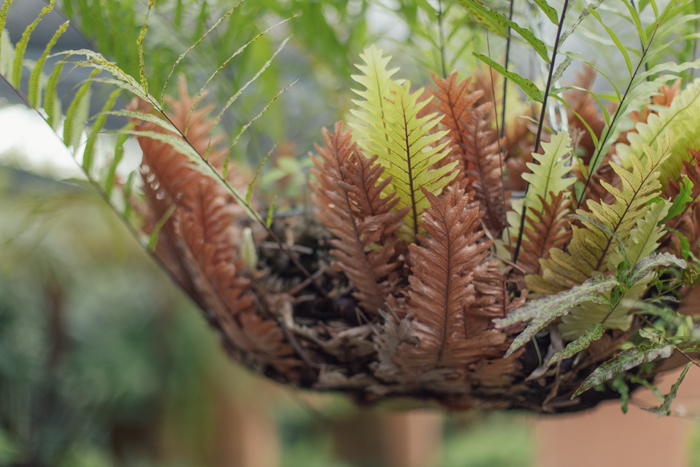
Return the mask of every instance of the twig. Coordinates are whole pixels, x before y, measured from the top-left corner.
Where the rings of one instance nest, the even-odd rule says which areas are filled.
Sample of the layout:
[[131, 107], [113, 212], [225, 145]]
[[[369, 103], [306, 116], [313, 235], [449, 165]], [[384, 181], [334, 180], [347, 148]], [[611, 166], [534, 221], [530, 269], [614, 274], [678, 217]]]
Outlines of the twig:
[[319, 270], [299, 284], [287, 292], [290, 295], [294, 296], [321, 276], [324, 272], [321, 267]]

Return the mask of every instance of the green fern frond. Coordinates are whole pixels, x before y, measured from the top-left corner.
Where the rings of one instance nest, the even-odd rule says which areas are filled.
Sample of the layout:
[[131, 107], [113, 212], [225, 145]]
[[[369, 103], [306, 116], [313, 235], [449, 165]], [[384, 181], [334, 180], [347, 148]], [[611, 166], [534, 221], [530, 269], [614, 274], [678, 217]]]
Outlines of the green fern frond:
[[[352, 101], [361, 109], [352, 109], [351, 113], [357, 117], [360, 121], [367, 122], [374, 116], [378, 117], [382, 123], [380, 125], [386, 130], [386, 125], [384, 124], [386, 100], [390, 95], [392, 77], [400, 68], [394, 68], [390, 70], [385, 69], [391, 59], [390, 55], [384, 58], [382, 49], [378, 49], [375, 45], [371, 45], [359, 56], [365, 63], [356, 65], [363, 75], [352, 75], [352, 79], [364, 86], [365, 90], [352, 90], [363, 99]], [[377, 145], [372, 142], [370, 126], [350, 124], [360, 138], [359, 144], [363, 149], [380, 156], [389, 154], [384, 145]]]
[[[669, 210], [671, 203], [665, 199], [659, 202], [653, 203], [644, 217], [638, 220], [636, 226], [630, 233], [629, 239], [625, 246], [625, 250], [630, 267], [634, 267], [638, 261], [656, 251], [659, 245], [658, 241], [664, 236], [666, 232], [663, 228], [663, 222]], [[615, 252], [611, 257], [611, 264], [619, 264], [623, 259], [621, 252]]]
[[[615, 202], [609, 205], [588, 200], [589, 213], [579, 208], [577, 214], [594, 218], [594, 222], [583, 221], [583, 228], [573, 226], [573, 236], [567, 252], [557, 249], [550, 250], [551, 259], [541, 261], [543, 277], [531, 276], [526, 278], [528, 287], [533, 291], [551, 294], [566, 290], [574, 285], [580, 284], [592, 276], [595, 271], [603, 272], [617, 265], [607, 259], [618, 248], [618, 238], [626, 244], [631, 231], [648, 210], [646, 203], [657, 195], [661, 187], [659, 180], [659, 168], [668, 157], [668, 152], [663, 150], [653, 150], [647, 146], [645, 150], [646, 156], [642, 161], [632, 156], [632, 167], [631, 172], [612, 162], [611, 166], [619, 176], [622, 184], [621, 188], [616, 188], [604, 182], [601, 182], [607, 191], [614, 196]], [[601, 229], [595, 222], [603, 225], [607, 230]]]
[[396, 70], [385, 70], [390, 57], [382, 57], [381, 50], [371, 46], [362, 57], [367, 64], [358, 66], [365, 75], [352, 77], [367, 89], [357, 92], [364, 100], [354, 101], [361, 109], [352, 112], [365, 124], [353, 126], [364, 139], [358, 142], [378, 157], [378, 161], [385, 167], [385, 175], [393, 177], [387, 189], [397, 193], [399, 200], [394, 210], [410, 207], [401, 230], [402, 237], [412, 241], [419, 232], [419, 220], [421, 215], [430, 205], [420, 187], [438, 196], [456, 174], [454, 170], [458, 161], [438, 167], [440, 162], [448, 155], [447, 141], [439, 143], [448, 131], [433, 131], [440, 120], [435, 113], [419, 118], [419, 112], [428, 104], [429, 100], [418, 101], [423, 93], [423, 88], [411, 94], [409, 81], [397, 81], [390, 79]]
[[660, 168], [661, 173], [660, 180], [663, 185], [667, 184], [668, 179], [678, 179], [683, 165], [683, 161], [689, 161], [693, 158], [688, 152], [688, 148], [697, 148], [700, 144], [700, 127], [697, 123], [700, 118], [700, 79], [696, 79], [683, 90], [673, 101], [670, 107], [660, 110], [658, 114], [650, 114], [646, 123], [637, 123], [636, 127], [637, 133], [627, 133], [629, 144], [616, 144], [616, 152], [623, 165], [627, 168], [631, 167], [633, 158], [644, 159], [644, 145], [655, 147], [666, 138], [679, 137], [669, 149], [669, 157]]
[[[628, 330], [632, 317], [629, 313], [631, 307], [645, 291], [652, 276], [651, 274], [635, 284], [626, 291], [621, 301], [611, 313], [610, 305], [587, 302], [573, 309], [569, 315], [563, 317], [559, 329], [564, 340], [574, 340], [583, 334], [589, 326], [604, 322], [604, 328]], [[645, 216], [637, 221], [636, 226], [630, 233], [628, 240], [625, 244], [625, 251], [631, 267], [635, 266], [639, 261], [653, 253], [659, 246], [658, 242], [665, 233], [663, 226], [663, 220], [668, 212], [670, 202], [663, 200], [651, 205]], [[608, 266], [613, 267], [623, 261], [623, 257], [619, 250], [611, 254]], [[609, 300], [610, 290], [603, 295]]]
[[[630, 306], [626, 303], [634, 303], [642, 295], [651, 279], [651, 274], [629, 288], [625, 293], [620, 303], [611, 313], [610, 304], [589, 301], [573, 308], [570, 313], [562, 317], [558, 329], [565, 341], [572, 341], [582, 336], [591, 325], [602, 323], [605, 329], [615, 329], [626, 330], [630, 327], [633, 316], [629, 314]], [[600, 294], [606, 300], [610, 300], [610, 290]]]
[[[534, 212], [543, 213], [543, 207], [540, 199], [544, 199], [547, 203], [551, 202], [552, 195], [556, 196], [575, 182], [575, 178], [567, 176], [572, 168], [566, 164], [571, 158], [570, 138], [568, 132], [562, 131], [553, 136], [550, 142], [541, 144], [545, 154], [532, 153], [532, 158], [539, 163], [526, 163], [527, 167], [531, 170], [531, 173], [523, 174], [522, 178], [531, 183], [524, 199], [515, 199], [511, 201], [511, 210], [507, 212], [506, 218], [510, 228], [503, 231], [503, 244], [508, 244], [508, 232], [514, 239], [520, 227], [520, 216], [523, 206], [523, 202], [527, 203], [527, 215], [526, 222], [535, 217]], [[528, 237], [524, 232], [522, 240], [527, 241]]]
[[541, 144], [544, 150], [544, 154], [533, 153], [532, 157], [538, 164], [530, 163], [526, 166], [533, 172], [524, 174], [521, 177], [530, 183], [528, 191], [525, 199], [528, 207], [542, 213], [542, 205], [540, 197], [547, 202], [551, 202], [551, 196], [556, 195], [565, 190], [576, 181], [575, 177], [566, 177], [572, 169], [567, 164], [571, 157], [572, 149], [570, 145], [570, 138], [568, 132], [562, 131], [552, 137], [550, 142]]

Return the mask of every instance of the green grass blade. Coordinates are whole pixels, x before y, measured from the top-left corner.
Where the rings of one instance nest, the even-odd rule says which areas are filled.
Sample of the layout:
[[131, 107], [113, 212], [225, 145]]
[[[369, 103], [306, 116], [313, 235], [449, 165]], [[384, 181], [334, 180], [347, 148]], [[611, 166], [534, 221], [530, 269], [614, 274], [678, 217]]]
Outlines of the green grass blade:
[[157, 244], [160, 232], [165, 224], [173, 214], [175, 210], [176, 206], [172, 204], [157, 223], [154, 228], [153, 232], [151, 233], [147, 247], [148, 251], [155, 251]]
[[259, 175], [263, 167], [277, 146], [278, 143], [275, 144], [268, 153], [267, 155], [259, 166], [254, 176], [248, 186], [246, 196], [246, 203], [250, 204], [250, 201], [252, 196], [252, 192], [253, 186]]
[[[178, 57], [166, 79], [160, 98], [160, 102], [163, 103], [167, 86], [179, 63], [185, 58], [187, 54], [203, 41], [223, 20], [227, 18], [237, 9], [243, 4], [245, 0], [242, 0], [237, 4], [223, 16], [219, 18], [211, 28], [210, 28], [193, 44], [182, 54]], [[179, 1], [178, 6], [183, 5]]]
[[267, 217], [266, 222], [267, 229], [268, 228], [270, 228], [272, 224], [274, 216], [274, 209], [277, 198], [277, 196], [275, 196], [269, 208]]
[[633, 67], [628, 53], [626, 49], [618, 37], [613, 30], [606, 25], [603, 21], [599, 13], [594, 9], [590, 9], [590, 14], [594, 16], [598, 21], [605, 29], [610, 37], [624, 57], [625, 61], [630, 77], [634, 76], [633, 75]]
[[206, 88], [216, 75], [227, 66], [230, 61], [246, 49], [251, 44], [264, 35], [273, 29], [285, 23], [295, 17], [289, 17], [273, 25], [253, 38], [237, 50], [220, 65], [208, 79], [196, 95], [189, 113], [184, 133], [185, 137], [188, 134], [189, 124], [191, 116], [199, 102]]
[[128, 139], [129, 135], [125, 133], [123, 133], [118, 136], [115, 146], [113, 159], [110, 165], [105, 183], [105, 192], [109, 198], [113, 190], [116, 174], [117, 167], [123, 159], [124, 153], [124, 145]]
[[[509, 27], [515, 31], [528, 42], [546, 63], [550, 63], [546, 45], [540, 40], [529, 30], [508, 19], [499, 13], [489, 9], [476, 0], [460, 0], [460, 2], [472, 12], [486, 27], [502, 37], [507, 37], [507, 28]], [[557, 19], [555, 24], [559, 24]]]
[[149, 0], [148, 8], [144, 24], [142, 27], [137, 40], [139, 60], [139, 64], [140, 80], [142, 88], [144, 93], [148, 94], [148, 83], [146, 78], [145, 67], [143, 44], [148, 27], [148, 21], [150, 13], [155, 4], [156, 0]]
[[48, 124], [56, 131], [57, 131], [62, 119], [61, 102], [56, 95], [56, 88], [61, 75], [64, 63], [61, 61], [55, 65], [47, 83], [45, 90], [44, 109], [48, 117]]
[[[6, 22], [7, 12], [13, 0], [5, 0], [4, 4], [0, 9], [0, 30], [4, 35], [4, 30]], [[2, 46], [4, 45], [0, 41], [0, 60], [2, 57]]]
[[64, 144], [68, 147], [73, 145], [74, 149], [78, 142], [74, 140], [80, 135], [76, 133], [80, 125], [76, 126], [76, 117], [84, 99], [90, 90], [92, 80], [99, 72], [99, 70], [94, 70], [89, 78], [79, 89], [74, 99], [71, 103], [67, 111], [64, 125], [63, 138]]
[[82, 166], [86, 173], [90, 174], [93, 165], [95, 144], [98, 136], [106, 121], [108, 113], [114, 106], [121, 91], [119, 90], [113, 91], [91, 129], [91, 133], [87, 141], [83, 156]]
[[559, 23], [559, 19], [556, 10], [547, 3], [546, 0], [533, 0], [538, 7], [544, 12], [547, 17], [553, 24], [558, 25]]
[[488, 65], [500, 74], [518, 85], [529, 97], [537, 102], [542, 103], [543, 99], [542, 96], [542, 92], [534, 83], [512, 71], [507, 70], [501, 65], [484, 55], [473, 52], [473, 55]]
[[483, 24], [488, 29], [503, 38], [507, 38], [507, 24], [502, 20], [506, 19], [501, 15], [492, 11], [476, 0], [459, 0], [460, 3], [471, 12], [473, 16]]
[[22, 77], [24, 55], [31, 35], [34, 30], [45, 14], [49, 13], [53, 9], [55, 0], [51, 0], [49, 5], [43, 8], [37, 18], [25, 29], [19, 42], [17, 43], [15, 53], [13, 68], [12, 81], [15, 87], [19, 90]]
[[238, 134], [235, 138], [230, 147], [225, 159], [223, 169], [223, 177], [226, 178], [228, 171], [228, 167], [230, 160], [230, 156], [231, 152], [244, 132], [258, 119], [262, 116], [277, 99], [286, 91], [299, 81], [298, 79], [293, 82], [278, 92], [278, 94], [262, 109], [258, 115], [257, 115], [245, 125], [241, 129]]
[[628, 10], [643, 44], [647, 44], [648, 41], [646, 33], [642, 26], [641, 21], [636, 9], [626, 0], [620, 0], [624, 3]]
[[132, 208], [130, 201], [131, 195], [133, 191], [134, 180], [136, 172], [135, 170], [130, 172], [126, 182], [124, 186], [123, 192], [124, 200], [125, 205], [123, 214], [125, 219], [128, 221], [130, 219]]
[[28, 99], [32, 107], [36, 108], [40, 107], [40, 91], [41, 77], [44, 65], [52, 48], [56, 43], [58, 39], [67, 29], [70, 22], [66, 22], [61, 25], [47, 45], [43, 53], [35, 65], [30, 77], [28, 95]]
[[[269, 67], [274, 59], [285, 46], [290, 38], [288, 36], [280, 45], [269, 60], [265, 63], [257, 73], [237, 91], [235, 95], [230, 98], [220, 112], [214, 122], [212, 129], [212, 131], [218, 126], [225, 113], [238, 98], [247, 88], [251, 84]], [[211, 138], [210, 138], [204, 158], [208, 158], [209, 152], [210, 152]]]
[[120, 110], [116, 111], [106, 111], [105, 114], [117, 116], [126, 117], [130, 119], [136, 119], [156, 124], [167, 131], [174, 133], [179, 134], [178, 129], [172, 124], [166, 120], [158, 117], [157, 115], [125, 110]]

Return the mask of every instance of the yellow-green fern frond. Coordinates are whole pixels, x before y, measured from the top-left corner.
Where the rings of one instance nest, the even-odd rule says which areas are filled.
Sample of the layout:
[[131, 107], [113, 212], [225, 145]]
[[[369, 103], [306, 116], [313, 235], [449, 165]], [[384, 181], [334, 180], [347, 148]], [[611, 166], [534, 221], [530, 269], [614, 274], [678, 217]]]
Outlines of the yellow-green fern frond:
[[[387, 127], [384, 122], [386, 101], [391, 95], [391, 89], [392, 77], [400, 68], [394, 68], [387, 71], [387, 66], [391, 59], [390, 56], [383, 57], [383, 51], [374, 45], [370, 45], [360, 57], [365, 63], [354, 65], [363, 73], [359, 75], [352, 75], [352, 79], [364, 86], [364, 90], [352, 90], [363, 99], [352, 101], [360, 108], [351, 110], [352, 114], [359, 118], [363, 122], [368, 122], [375, 117], [379, 120], [378, 124], [383, 128]], [[372, 127], [350, 124], [360, 138], [359, 145], [373, 154], [380, 156], [389, 154], [384, 145], [375, 145], [368, 131]], [[400, 79], [397, 83], [402, 83]]]
[[549, 143], [542, 143], [544, 154], [532, 153], [533, 159], [539, 163], [528, 163], [527, 167], [533, 172], [524, 174], [521, 177], [530, 183], [526, 197], [527, 207], [542, 213], [542, 205], [540, 197], [547, 202], [551, 202], [551, 195], [555, 196], [569, 187], [577, 179], [567, 176], [572, 169], [567, 164], [571, 156], [570, 138], [568, 132], [562, 131], [553, 136]]
[[359, 67], [366, 75], [353, 78], [367, 88], [366, 91], [355, 91], [366, 100], [354, 101], [361, 109], [352, 113], [363, 121], [364, 125], [355, 125], [356, 130], [365, 138], [359, 143], [378, 156], [378, 160], [385, 168], [385, 175], [392, 177], [391, 185], [386, 189], [396, 192], [400, 201], [394, 209], [399, 210], [407, 206], [411, 208], [405, 218], [401, 233], [406, 240], [413, 240], [418, 233], [420, 216], [430, 205], [420, 187], [424, 188], [435, 195], [439, 194], [455, 175], [456, 162], [436, 167], [448, 155], [447, 142], [438, 142], [449, 132], [445, 131], [432, 131], [440, 120], [435, 113], [421, 117], [417, 116], [430, 100], [418, 101], [424, 90], [410, 91], [410, 83], [390, 80], [395, 70], [386, 71], [388, 59], [381, 56], [381, 50], [371, 47], [363, 55], [366, 65]]
[[700, 78], [690, 84], [674, 99], [670, 107], [661, 109], [658, 114], [650, 114], [646, 123], [637, 123], [636, 127], [637, 133], [627, 133], [630, 144], [618, 144], [615, 151], [625, 167], [630, 168], [633, 158], [644, 159], [644, 145], [656, 148], [658, 144], [668, 138], [679, 137], [669, 149], [669, 156], [660, 169], [661, 173], [660, 180], [665, 187], [669, 178], [678, 179], [684, 161], [691, 161], [692, 157], [688, 152], [688, 148], [697, 148], [700, 144], [700, 127], [697, 123], [700, 119]]
[[[614, 163], [610, 164], [623, 182], [620, 190], [602, 181], [604, 188], [614, 196], [615, 202], [610, 205], [591, 201], [587, 203], [590, 212], [579, 209], [577, 214], [591, 218], [592, 222], [583, 222], [583, 228], [573, 227], [573, 236], [567, 252], [557, 249], [550, 250], [551, 259], [541, 261], [543, 277], [530, 276], [525, 279], [531, 291], [553, 294], [582, 283], [593, 275], [596, 271], [603, 272], [616, 264], [609, 264], [608, 259], [618, 246], [616, 237], [626, 244], [632, 229], [648, 210], [646, 203], [657, 195], [661, 187], [659, 180], [659, 168], [668, 157], [667, 151], [653, 150], [647, 146], [645, 149], [646, 157], [641, 161], [632, 155], [630, 172]], [[604, 229], [596, 224], [603, 224]]]
[[[662, 200], [652, 204], [644, 217], [638, 220], [636, 226], [630, 233], [629, 238], [625, 246], [625, 251], [631, 267], [634, 267], [638, 261], [656, 251], [659, 245], [658, 241], [664, 236], [666, 232], [663, 228], [663, 220], [668, 213], [671, 203], [666, 200]], [[609, 266], [619, 264], [623, 259], [622, 254], [618, 251], [611, 256], [611, 261]]]
[[[587, 302], [575, 308], [567, 315], [563, 317], [559, 329], [565, 340], [573, 340], [584, 334], [588, 327], [594, 324], [603, 322], [606, 329], [628, 329], [631, 323], [632, 317], [629, 313], [630, 309], [629, 303], [634, 304], [646, 290], [648, 284], [652, 277], [651, 273], [635, 284], [626, 291], [622, 299], [611, 313], [609, 305]], [[662, 222], [669, 210], [670, 202], [663, 200], [650, 206], [645, 216], [637, 221], [636, 226], [630, 233], [628, 239], [625, 243], [625, 251], [631, 267], [635, 266], [639, 261], [654, 252], [659, 246], [658, 242], [665, 233]], [[611, 256], [608, 267], [619, 264], [624, 258], [618, 248]], [[609, 299], [610, 291], [604, 295]]]

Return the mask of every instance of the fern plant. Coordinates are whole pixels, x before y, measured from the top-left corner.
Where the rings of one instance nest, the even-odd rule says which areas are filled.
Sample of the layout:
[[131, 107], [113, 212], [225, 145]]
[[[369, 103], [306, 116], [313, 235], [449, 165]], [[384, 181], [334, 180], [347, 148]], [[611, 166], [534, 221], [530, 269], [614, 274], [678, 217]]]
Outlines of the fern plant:
[[[433, 82], [414, 90], [379, 47], [372, 45], [359, 55], [356, 96], [348, 130], [342, 121], [321, 132], [324, 145], [315, 148], [310, 186], [315, 212], [278, 212], [257, 197], [253, 186], [264, 167], [249, 171], [231, 156], [240, 138], [290, 86], [275, 91], [258, 114], [229, 137], [215, 131], [227, 112], [238, 110], [239, 97], [270, 65], [287, 41], [283, 40], [249, 82], [243, 83], [217, 110], [201, 105], [207, 87], [234, 57], [228, 56], [193, 96], [181, 78], [178, 97], [165, 97], [178, 63], [197, 47], [187, 48], [165, 75], [160, 98], [149, 82], [143, 45], [149, 24], [140, 27], [136, 49], [138, 68], [129, 73], [91, 49], [65, 52], [48, 77], [41, 78], [52, 40], [23, 88], [24, 50], [37, 21], [13, 47], [4, 33], [0, 58], [0, 73], [58, 133], [94, 185], [134, 229], [137, 236], [203, 310], [233, 358], [281, 382], [316, 389], [346, 391], [365, 403], [400, 396], [436, 400], [450, 408], [518, 408], [546, 412], [585, 410], [606, 398], [625, 397], [626, 380], [651, 385], [660, 361], [677, 349], [685, 356], [700, 349], [692, 332], [696, 318], [680, 314], [676, 305], [699, 280], [700, 228], [700, 175], [696, 124], [698, 84], [665, 85], [700, 64], [694, 57], [679, 63], [662, 61], [666, 44], [694, 39], [690, 1], [673, 0], [661, 10], [653, 1], [637, 7], [624, 1], [624, 11], [638, 37], [627, 45], [598, 11], [600, 4], [554, 7], [541, 0], [533, 6], [558, 29], [553, 43], [546, 43], [536, 25], [526, 23], [527, 11], [511, 10], [507, 16], [476, 0], [450, 4], [449, 15], [464, 15], [505, 39], [503, 64], [481, 50], [473, 55], [483, 65], [461, 81], [456, 70], [448, 74], [450, 38], [435, 41], [441, 78], [431, 69]], [[622, 83], [586, 57], [567, 51], [563, 44], [582, 27], [588, 36], [614, 44], [625, 66]], [[67, 64], [94, 70], [62, 115], [55, 88]], [[114, 157], [102, 167], [96, 149], [107, 115], [127, 117], [130, 124], [118, 131]], [[530, 80], [510, 67], [511, 47], [542, 62], [543, 80]], [[85, 126], [91, 87], [98, 84], [116, 89], [90, 128]], [[126, 139], [135, 138], [143, 153], [139, 169], [122, 178], [118, 172]], [[562, 86], [564, 71], [577, 60], [586, 66], [577, 85]], [[609, 81], [614, 92], [606, 95], [590, 89], [596, 73]], [[113, 110], [121, 94], [135, 97], [127, 109]], [[674, 396], [672, 391], [655, 411], [667, 413]], [[445, 27], [442, 9], [435, 17], [440, 34]], [[196, 40], [195, 47], [219, 26], [218, 22]], [[0, 11], [3, 26], [10, 1]], [[225, 17], [240, 14], [234, 7]]]

